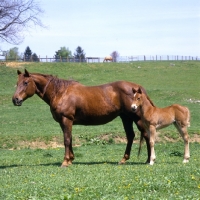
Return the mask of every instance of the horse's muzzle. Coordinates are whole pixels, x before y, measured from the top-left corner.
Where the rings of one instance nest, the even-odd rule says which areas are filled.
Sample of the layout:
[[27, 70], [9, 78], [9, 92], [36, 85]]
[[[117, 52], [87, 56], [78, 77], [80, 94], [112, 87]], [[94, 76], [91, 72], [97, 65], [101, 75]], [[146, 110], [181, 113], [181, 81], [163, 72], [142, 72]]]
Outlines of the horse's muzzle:
[[132, 111], [135, 112], [136, 112], [137, 108], [137, 106], [133, 104], [131, 106]]
[[21, 106], [23, 101], [22, 99], [14, 98], [13, 97], [12, 101], [15, 106]]

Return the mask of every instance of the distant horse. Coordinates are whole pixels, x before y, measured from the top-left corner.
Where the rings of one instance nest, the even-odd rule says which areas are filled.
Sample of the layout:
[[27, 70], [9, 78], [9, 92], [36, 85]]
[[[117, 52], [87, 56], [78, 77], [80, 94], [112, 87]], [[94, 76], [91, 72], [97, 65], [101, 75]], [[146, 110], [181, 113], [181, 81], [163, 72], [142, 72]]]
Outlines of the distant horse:
[[[22, 74], [18, 69], [18, 78], [16, 91], [12, 99], [14, 105], [21, 106], [24, 100], [36, 94], [50, 106], [50, 110], [55, 121], [59, 123], [63, 132], [64, 138], [65, 154], [62, 166], [63, 167], [70, 165], [74, 159], [74, 155], [72, 147], [72, 125], [80, 124], [81, 125], [99, 125], [108, 123], [118, 116], [121, 118], [127, 138], [127, 146], [123, 157], [119, 164], [125, 163], [130, 157], [130, 152], [135, 134], [133, 128], [133, 122], [136, 124], [141, 133], [141, 137], [144, 137], [147, 145], [147, 151], [148, 155], [147, 162], [150, 162], [150, 151], [149, 138], [143, 127], [139, 113], [132, 113], [131, 106], [133, 95], [132, 89], [138, 89], [140, 86], [134, 83], [122, 81], [115, 82], [97, 86], [85, 86], [75, 81], [65, 80], [60, 79], [51, 75], [48, 75], [36, 73], [30, 73], [26, 70]], [[144, 89], [141, 87], [143, 92], [146, 93]]]
[[103, 62], [107, 61], [106, 62], [108, 61], [113, 62], [113, 60], [112, 56], [106, 56], [103, 61]]
[[168, 107], [163, 108], [159, 108], [152, 105], [152, 103], [149, 99], [143, 92], [141, 88], [137, 89], [133, 88], [133, 92], [134, 96], [133, 101], [131, 106], [133, 111], [135, 112], [138, 110], [140, 110], [142, 120], [146, 130], [150, 135], [150, 143], [151, 153], [150, 164], [153, 165], [156, 157], [155, 154], [154, 147], [156, 130], [161, 129], [168, 126], [172, 124], [174, 124], [184, 141], [185, 145], [184, 154], [184, 158], [183, 163], [185, 163], [189, 162], [190, 155], [189, 148], [189, 136], [186, 128], [190, 126], [190, 112], [188, 108], [177, 104], [174, 104]]

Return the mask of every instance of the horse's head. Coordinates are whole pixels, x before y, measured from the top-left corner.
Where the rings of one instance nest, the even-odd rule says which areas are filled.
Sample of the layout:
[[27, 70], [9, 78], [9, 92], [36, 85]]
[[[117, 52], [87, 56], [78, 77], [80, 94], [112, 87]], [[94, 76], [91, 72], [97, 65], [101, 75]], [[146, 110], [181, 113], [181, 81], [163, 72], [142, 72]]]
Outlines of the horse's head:
[[136, 112], [139, 106], [142, 105], [143, 100], [142, 95], [143, 97], [143, 93], [140, 87], [138, 90], [135, 90], [134, 88], [132, 89], [134, 94], [133, 101], [131, 107], [133, 112]]
[[35, 83], [33, 79], [27, 70], [25, 68], [25, 73], [19, 72], [21, 71], [17, 70], [18, 76], [17, 87], [15, 92], [12, 98], [13, 104], [16, 106], [21, 106], [23, 101], [30, 97], [34, 95], [36, 91], [36, 87]]

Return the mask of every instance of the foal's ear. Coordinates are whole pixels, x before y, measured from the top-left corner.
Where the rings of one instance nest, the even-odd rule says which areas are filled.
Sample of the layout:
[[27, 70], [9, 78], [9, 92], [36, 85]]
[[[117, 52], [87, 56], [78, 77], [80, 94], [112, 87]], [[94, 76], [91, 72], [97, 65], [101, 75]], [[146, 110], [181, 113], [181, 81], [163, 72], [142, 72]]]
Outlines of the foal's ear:
[[138, 91], [134, 89], [136, 88], [132, 88], [133, 94], [134, 92], [134, 94]]
[[143, 93], [141, 88], [139, 87], [138, 91], [137, 92], [141, 94]]
[[25, 75], [24, 73], [25, 77], [30, 77], [30, 76], [29, 72], [25, 69]]
[[22, 72], [19, 70], [17, 70], [17, 74], [20, 75]]

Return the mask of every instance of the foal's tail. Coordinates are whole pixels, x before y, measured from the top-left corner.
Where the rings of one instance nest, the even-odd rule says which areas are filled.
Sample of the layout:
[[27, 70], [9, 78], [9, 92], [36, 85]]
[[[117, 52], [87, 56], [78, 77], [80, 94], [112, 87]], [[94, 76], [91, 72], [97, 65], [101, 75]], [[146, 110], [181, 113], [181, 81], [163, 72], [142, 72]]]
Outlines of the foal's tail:
[[191, 118], [190, 111], [186, 106], [187, 114], [188, 114], [187, 119], [187, 126], [190, 127], [190, 120]]

